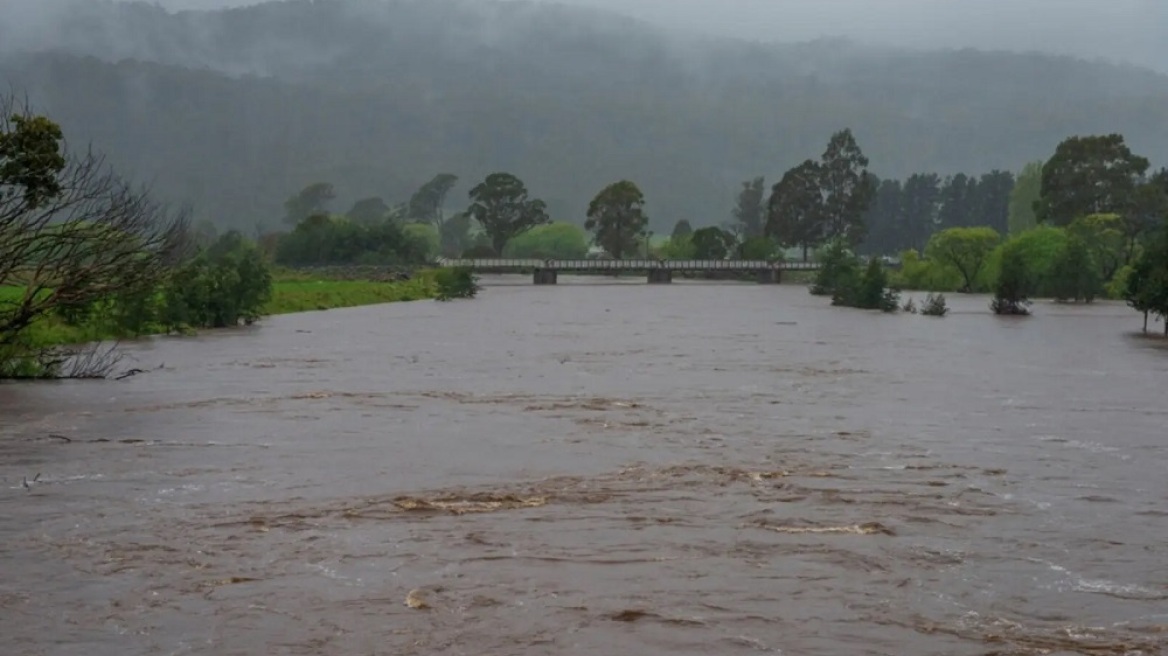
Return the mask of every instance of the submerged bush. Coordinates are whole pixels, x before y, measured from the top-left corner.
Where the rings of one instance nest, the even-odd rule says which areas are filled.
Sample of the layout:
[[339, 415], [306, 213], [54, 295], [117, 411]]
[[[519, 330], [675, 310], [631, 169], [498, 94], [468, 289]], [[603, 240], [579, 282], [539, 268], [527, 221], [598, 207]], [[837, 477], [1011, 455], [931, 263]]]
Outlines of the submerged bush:
[[931, 292], [927, 296], [921, 311], [922, 315], [941, 317], [945, 316], [949, 312], [944, 294], [938, 294], [934, 296]]
[[480, 288], [477, 283], [477, 279], [469, 268], [459, 267], [457, 268], [445, 268], [437, 271], [434, 278], [437, 289], [435, 299], [441, 301], [445, 301], [475, 297]]

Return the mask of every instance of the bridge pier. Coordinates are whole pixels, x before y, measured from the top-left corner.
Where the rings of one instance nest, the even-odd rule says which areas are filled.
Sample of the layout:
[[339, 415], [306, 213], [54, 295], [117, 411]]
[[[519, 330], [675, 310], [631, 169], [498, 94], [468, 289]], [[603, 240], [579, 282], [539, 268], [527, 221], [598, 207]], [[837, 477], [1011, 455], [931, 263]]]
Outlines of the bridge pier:
[[534, 270], [533, 281], [535, 285], [553, 285], [557, 284], [558, 272], [554, 269], [537, 269]]
[[672, 270], [668, 269], [648, 269], [648, 283], [653, 284], [667, 284], [672, 282]]
[[781, 281], [781, 270], [777, 269], [766, 269], [757, 272], [757, 280], [759, 284], [779, 284]]

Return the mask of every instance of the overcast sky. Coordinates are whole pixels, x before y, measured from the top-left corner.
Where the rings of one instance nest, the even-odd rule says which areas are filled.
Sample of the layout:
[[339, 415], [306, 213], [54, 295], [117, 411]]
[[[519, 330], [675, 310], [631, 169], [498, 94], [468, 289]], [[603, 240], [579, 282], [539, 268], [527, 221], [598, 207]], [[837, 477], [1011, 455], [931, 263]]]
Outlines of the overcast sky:
[[[867, 42], [913, 47], [940, 48], [980, 47], [989, 49], [1036, 50], [1094, 58], [1128, 61], [1168, 72], [1168, 0], [536, 0], [598, 7], [629, 14], [669, 27], [698, 32], [785, 41], [802, 41], [824, 36], [844, 36]], [[258, 3], [254, 0], [155, 0], [170, 8], [207, 8]], [[33, 5], [41, 0], [0, 0], [0, 6], [14, 2]]]

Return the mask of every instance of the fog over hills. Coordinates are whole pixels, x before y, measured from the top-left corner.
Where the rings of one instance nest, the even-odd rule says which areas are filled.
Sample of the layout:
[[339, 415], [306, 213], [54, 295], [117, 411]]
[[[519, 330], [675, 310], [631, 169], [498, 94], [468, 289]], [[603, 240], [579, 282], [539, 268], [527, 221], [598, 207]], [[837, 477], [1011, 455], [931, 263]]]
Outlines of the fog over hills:
[[[548, 202], [557, 218], [579, 220], [592, 193], [625, 176], [644, 187], [656, 230], [684, 217], [698, 224], [724, 221], [740, 181], [760, 174], [772, 182], [787, 168], [820, 153], [831, 131], [851, 126], [879, 175], [900, 177], [918, 171], [980, 173], [995, 168], [1017, 170], [1026, 162], [1048, 156], [1060, 139], [1075, 134], [1121, 131], [1134, 149], [1160, 165], [1168, 163], [1168, 77], [1140, 68], [1051, 55], [954, 49], [925, 52], [912, 49], [968, 42], [979, 34], [974, 16], [959, 34], [939, 36], [924, 29], [932, 15], [920, 0], [890, 0], [864, 16], [854, 0], [813, 3], [729, 1], [717, 12], [694, 0], [628, 2], [577, 0], [591, 8], [540, 2], [470, 0], [293, 0], [211, 11], [174, 12], [156, 5], [88, 0], [0, 0], [0, 81], [28, 92], [36, 105], [61, 121], [74, 140], [92, 140], [129, 173], [154, 182], [161, 194], [196, 203], [200, 213], [228, 225], [278, 221], [283, 199], [311, 181], [333, 181], [341, 195], [336, 210], [357, 197], [376, 195], [398, 202], [438, 171], [456, 172], [463, 180], [451, 202], [461, 203], [470, 184], [493, 170], [512, 170]], [[1090, 42], [1069, 26], [1094, 22], [1100, 34], [1134, 16], [1132, 34], [1103, 40], [1156, 52], [1163, 42], [1143, 39], [1160, 29], [1163, 4], [1117, 0], [1111, 22], [1073, 9], [1079, 0], [1063, 0], [1068, 10], [1048, 16], [1070, 42]], [[801, 43], [765, 43], [747, 40], [814, 38], [825, 19], [856, 40], [823, 39]], [[734, 28], [737, 12], [752, 7], [773, 18]], [[897, 38], [871, 38], [880, 25], [898, 27], [902, 49], [877, 45]], [[987, 48], [1011, 47], [1007, 20]], [[1081, 51], [1077, 54], [1141, 61], [1118, 48], [1110, 53]], [[1052, 32], [1034, 29], [1036, 47]]]

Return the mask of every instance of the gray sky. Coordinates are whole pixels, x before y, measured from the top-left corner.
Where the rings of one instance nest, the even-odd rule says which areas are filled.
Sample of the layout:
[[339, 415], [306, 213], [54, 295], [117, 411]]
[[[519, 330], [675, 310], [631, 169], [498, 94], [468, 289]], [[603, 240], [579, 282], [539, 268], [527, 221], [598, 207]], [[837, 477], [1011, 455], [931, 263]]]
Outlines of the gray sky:
[[[917, 48], [953, 48], [974, 47], [986, 49], [1034, 50], [1136, 63], [1168, 73], [1168, 0], [537, 0], [597, 7], [631, 15], [665, 26], [695, 32], [782, 41], [802, 41], [824, 36], [844, 36], [867, 42]], [[207, 8], [257, 3], [253, 0], [156, 0], [169, 8]], [[42, 0], [0, 0], [0, 6], [15, 4], [34, 5]]]

